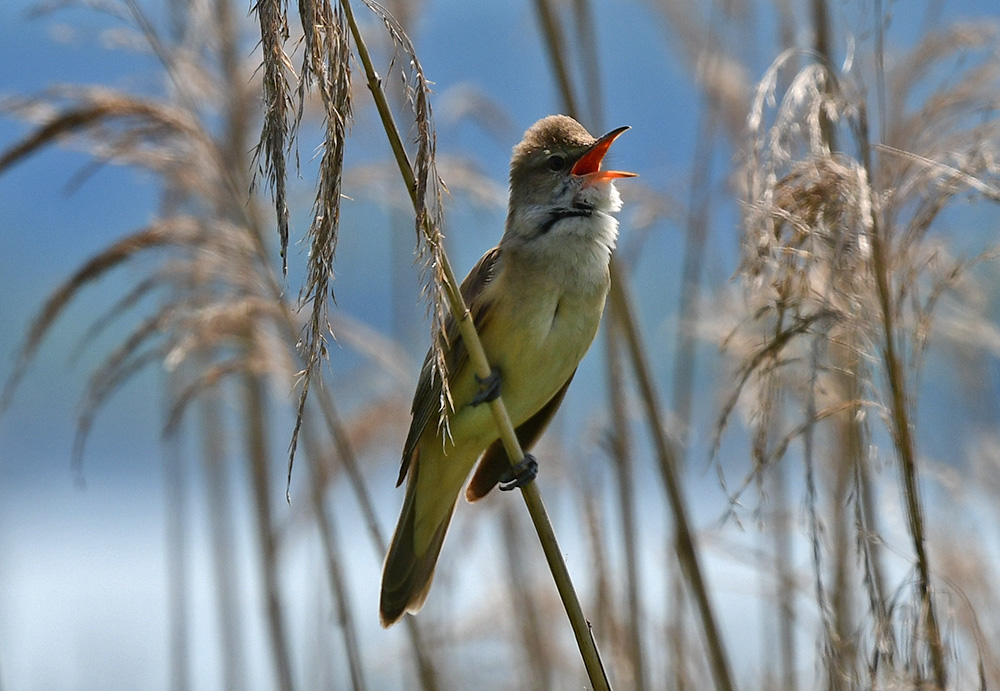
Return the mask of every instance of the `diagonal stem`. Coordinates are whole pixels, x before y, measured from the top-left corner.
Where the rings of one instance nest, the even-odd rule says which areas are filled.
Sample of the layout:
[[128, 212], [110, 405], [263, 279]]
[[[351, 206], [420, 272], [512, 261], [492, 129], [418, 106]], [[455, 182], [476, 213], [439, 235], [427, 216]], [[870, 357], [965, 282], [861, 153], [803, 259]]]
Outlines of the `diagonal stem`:
[[656, 448], [660, 471], [669, 499], [676, 526], [676, 549], [679, 562], [685, 574], [699, 613], [708, 650], [710, 666], [718, 691], [732, 691], [734, 687], [727, 654], [715, 620], [688, 517], [689, 513], [676, 471], [676, 455], [662, 427], [663, 414], [652, 379], [648, 356], [645, 352], [636, 322], [624, 272], [617, 260], [613, 260], [611, 297], [612, 305], [623, 331], [647, 416], [647, 420]]
[[306, 427], [303, 439], [310, 471], [310, 497], [315, 514], [327, 567], [332, 598], [337, 612], [337, 617], [341, 630], [350, 673], [352, 691], [365, 691], [367, 687], [364, 676], [364, 668], [361, 662], [361, 654], [357, 639], [357, 629], [354, 619], [342, 562], [340, 543], [336, 523], [336, 512], [328, 509], [326, 498], [326, 492], [330, 484], [330, 474], [325, 454], [321, 452], [310, 427]]
[[[917, 561], [918, 593], [923, 613], [935, 684], [941, 691], [947, 687], [947, 673], [943, 644], [931, 593], [929, 561], [926, 552], [925, 528], [917, 474], [915, 443], [913, 439], [905, 376], [896, 336], [895, 312], [896, 308], [891, 291], [887, 241], [876, 215], [872, 212], [870, 230], [873, 268], [879, 304], [883, 341], [882, 351], [890, 393], [890, 405], [892, 434], [900, 464], [908, 526]], [[860, 138], [862, 161], [870, 185], [873, 181], [870, 143], [866, 113], [863, 109], [859, 118]]]
[[[653, 383], [648, 357], [643, 348], [634, 311], [634, 302], [628, 292], [626, 273], [619, 260], [612, 258], [610, 268], [611, 272], [610, 311], [621, 326], [646, 411], [650, 430], [656, 446], [660, 470], [667, 492], [675, 523], [677, 556], [695, 599], [708, 649], [711, 669], [718, 691], [732, 691], [734, 687], [727, 654], [717, 625], [699, 562], [694, 538], [691, 532], [686, 504], [677, 474], [677, 455], [668, 440], [660, 422], [663, 418], [662, 411]], [[548, 0], [537, 0], [546, 46], [561, 88], [561, 95], [570, 116], [579, 117], [562, 49], [563, 41], [557, 24], [552, 17]]]
[[[610, 685], [588, 622], [583, 613], [549, 518], [536, 483], [532, 482], [522, 487], [522, 494], [571, 624], [593, 688], [610, 690]], [[367, 82], [415, 210], [419, 214], [423, 212], [418, 198], [416, 179], [391, 112], [387, 99], [354, 16], [349, 0], [340, 1], [353, 36], [358, 54], [367, 78]], [[492, 370], [473, 323], [470, 312], [461, 295], [458, 280], [443, 248], [440, 252], [441, 269], [448, 302], [475, 371], [483, 379], [489, 377]], [[501, 396], [489, 403], [505, 450], [513, 465], [525, 458]], [[427, 218], [422, 227], [430, 242], [436, 242], [431, 222]]]

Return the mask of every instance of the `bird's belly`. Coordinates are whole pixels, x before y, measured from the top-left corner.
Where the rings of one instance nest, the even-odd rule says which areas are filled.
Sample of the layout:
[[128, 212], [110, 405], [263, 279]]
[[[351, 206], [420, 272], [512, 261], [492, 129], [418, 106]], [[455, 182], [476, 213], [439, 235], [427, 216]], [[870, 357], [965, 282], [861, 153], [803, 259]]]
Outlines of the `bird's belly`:
[[500, 370], [502, 377], [501, 393], [515, 427], [527, 420], [551, 399], [573, 373], [594, 339], [604, 307], [604, 294], [583, 296], [558, 293], [531, 307], [524, 306], [514, 311], [508, 323], [518, 325], [510, 329], [508, 337], [501, 339], [507, 346], [502, 348], [491, 342], [487, 350], [487, 356]]

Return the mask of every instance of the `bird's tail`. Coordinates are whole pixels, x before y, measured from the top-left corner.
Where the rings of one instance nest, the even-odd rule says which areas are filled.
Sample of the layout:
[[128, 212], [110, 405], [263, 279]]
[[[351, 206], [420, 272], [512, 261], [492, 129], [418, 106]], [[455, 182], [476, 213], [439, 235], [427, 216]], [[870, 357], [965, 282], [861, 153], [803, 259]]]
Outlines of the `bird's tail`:
[[[421, 526], [420, 535], [429, 535], [429, 539], [418, 539], [416, 498], [417, 494], [419, 467], [419, 463], [411, 465], [403, 507], [386, 558], [383, 569], [380, 602], [380, 620], [383, 627], [388, 627], [395, 623], [407, 612], [416, 613], [422, 606], [430, 588], [439, 554], [453, 514], [460, 486], [456, 488], [449, 504], [447, 499], [432, 503], [430, 510], [439, 515], [422, 516], [423, 520], [433, 521], [430, 529]], [[428, 506], [422, 506], [422, 513], [428, 513]]]

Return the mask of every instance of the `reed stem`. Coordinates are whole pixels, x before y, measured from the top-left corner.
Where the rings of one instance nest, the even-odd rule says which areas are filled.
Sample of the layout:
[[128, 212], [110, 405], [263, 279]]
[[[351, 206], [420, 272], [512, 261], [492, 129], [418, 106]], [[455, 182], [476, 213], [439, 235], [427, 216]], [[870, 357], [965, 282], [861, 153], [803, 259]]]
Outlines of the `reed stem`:
[[676, 455], [661, 425], [663, 415], [652, 378], [648, 357], [645, 353], [632, 307], [634, 303], [628, 294], [627, 282], [623, 270], [617, 261], [613, 259], [611, 297], [612, 305], [621, 324], [647, 416], [647, 421], [657, 451], [658, 465], [667, 493], [675, 523], [676, 533], [675, 549], [699, 613], [713, 677], [718, 691], [730, 691], [734, 689], [728, 658], [708, 595], [688, 517], [689, 513], [676, 472]]
[[[873, 213], [871, 217], [871, 234], [872, 258], [878, 298], [883, 340], [882, 352], [890, 394], [890, 414], [893, 438], [900, 464], [908, 526], [917, 562], [918, 592], [925, 622], [925, 632], [930, 653], [934, 682], [940, 690], [946, 689], [947, 679], [944, 650], [931, 591], [929, 562], [925, 546], [925, 531], [922, 502], [920, 497], [915, 445], [913, 438], [905, 376], [897, 339], [895, 317], [896, 308], [890, 283], [891, 266], [889, 266], [887, 240], [883, 233], [877, 216]], [[859, 119], [862, 161], [869, 181], [873, 180], [870, 148], [866, 113], [862, 108]]]
[[[522, 495], [533, 523], [561, 599], [568, 616], [593, 689], [611, 689], [588, 621], [585, 617], [537, 485], [533, 482], [522, 487]], [[340, 0], [354, 40], [357, 52], [382, 123], [416, 213], [424, 216], [423, 230], [429, 243], [434, 244], [440, 241], [418, 198], [416, 179], [379, 78], [353, 13], [349, 0]], [[444, 249], [440, 247], [439, 256], [445, 292], [452, 313], [476, 373], [485, 380], [492, 371], [469, 311], [460, 292], [460, 284]], [[502, 398], [498, 397], [489, 404], [497, 424], [504, 449], [514, 465], [523, 459], [524, 455]]]

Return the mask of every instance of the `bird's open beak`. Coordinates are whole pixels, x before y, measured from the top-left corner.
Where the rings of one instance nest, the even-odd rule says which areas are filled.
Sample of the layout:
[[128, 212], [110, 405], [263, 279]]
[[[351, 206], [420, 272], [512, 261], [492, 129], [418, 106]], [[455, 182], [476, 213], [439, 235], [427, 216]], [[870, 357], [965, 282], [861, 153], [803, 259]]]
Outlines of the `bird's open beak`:
[[572, 174], [585, 178], [585, 184], [594, 184], [618, 178], [637, 177], [636, 173], [620, 171], [601, 171], [601, 163], [614, 140], [625, 131], [631, 128], [624, 126], [611, 131], [598, 139], [583, 155], [575, 164], [571, 170]]

